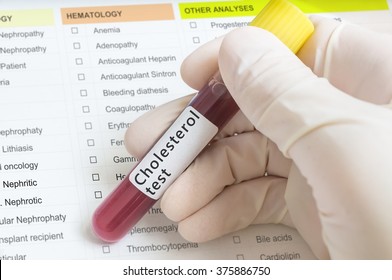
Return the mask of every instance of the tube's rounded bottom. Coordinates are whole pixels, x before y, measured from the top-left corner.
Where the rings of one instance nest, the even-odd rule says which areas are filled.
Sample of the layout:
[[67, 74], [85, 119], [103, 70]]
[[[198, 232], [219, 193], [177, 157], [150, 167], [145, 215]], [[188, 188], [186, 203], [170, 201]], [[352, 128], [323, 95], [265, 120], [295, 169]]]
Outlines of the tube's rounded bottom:
[[120, 184], [103, 202], [95, 211], [92, 218], [92, 228], [96, 236], [106, 242], [116, 242], [126, 235], [129, 231], [148, 211], [156, 202], [156, 200], [150, 198], [140, 191], [129, 181], [127, 176]]

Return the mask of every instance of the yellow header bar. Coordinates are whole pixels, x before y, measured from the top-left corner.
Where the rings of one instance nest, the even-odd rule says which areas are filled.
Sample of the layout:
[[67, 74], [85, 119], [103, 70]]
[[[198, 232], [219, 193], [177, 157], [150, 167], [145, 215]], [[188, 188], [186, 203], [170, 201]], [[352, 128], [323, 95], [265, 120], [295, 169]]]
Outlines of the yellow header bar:
[[197, 2], [181, 3], [179, 4], [180, 14], [182, 19], [210, 18], [227, 17], [254, 16], [267, 4], [268, 0], [254, 1], [245, 0], [243, 1], [205, 2]]
[[389, 10], [387, 0], [290, 0], [293, 4], [300, 8], [303, 12], [308, 13], [336, 12], [362, 11], [383, 10]]
[[[182, 19], [213, 18], [226, 17], [255, 16], [270, 0], [240, 0], [238, 1], [228, 1], [206, 2], [188, 2], [179, 4], [180, 14]], [[354, 11], [387, 10], [388, 10], [387, 0], [288, 0], [299, 8], [305, 13], [341, 12]]]
[[12, 27], [33, 26], [45, 26], [54, 25], [54, 17], [52, 9], [43, 9], [39, 10], [0, 10], [0, 28], [7, 27]]

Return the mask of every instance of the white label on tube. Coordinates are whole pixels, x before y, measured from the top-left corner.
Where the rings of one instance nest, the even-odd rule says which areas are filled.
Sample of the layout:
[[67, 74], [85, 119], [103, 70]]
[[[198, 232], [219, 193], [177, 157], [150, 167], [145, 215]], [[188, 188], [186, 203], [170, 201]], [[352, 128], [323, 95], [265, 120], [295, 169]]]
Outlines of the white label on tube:
[[174, 181], [189, 165], [218, 132], [218, 128], [212, 123], [192, 107], [188, 106], [158, 141], [154, 146], [143, 158], [129, 175], [129, 179], [138, 189], [151, 198], [157, 200], [161, 197], [163, 193]]

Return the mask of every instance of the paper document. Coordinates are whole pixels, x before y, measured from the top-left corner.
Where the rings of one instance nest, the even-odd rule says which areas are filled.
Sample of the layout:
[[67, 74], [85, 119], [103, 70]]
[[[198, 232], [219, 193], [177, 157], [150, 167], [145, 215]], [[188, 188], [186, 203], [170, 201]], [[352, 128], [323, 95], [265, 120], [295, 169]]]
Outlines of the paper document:
[[[0, 1], [0, 259], [9, 260], [48, 259], [310, 259], [315, 257], [295, 229], [275, 225], [253, 226], [210, 242], [200, 244], [186, 241], [177, 232], [177, 224], [164, 217], [158, 202], [127, 236], [117, 243], [100, 242], [92, 233], [90, 227], [92, 213], [101, 202], [131, 170], [137, 159], [128, 154], [124, 146], [124, 133], [131, 122], [140, 115], [166, 102], [193, 92], [180, 78], [181, 61], [192, 51], [206, 42], [235, 28], [247, 25], [267, 1], [196, 2], [174, 1], [20, 1]], [[313, 7], [306, 13], [319, 13], [365, 25], [383, 32], [392, 32], [392, 17], [385, 1], [368, 1], [380, 6], [371, 12], [364, 8], [354, 12], [330, 8], [325, 11]]]

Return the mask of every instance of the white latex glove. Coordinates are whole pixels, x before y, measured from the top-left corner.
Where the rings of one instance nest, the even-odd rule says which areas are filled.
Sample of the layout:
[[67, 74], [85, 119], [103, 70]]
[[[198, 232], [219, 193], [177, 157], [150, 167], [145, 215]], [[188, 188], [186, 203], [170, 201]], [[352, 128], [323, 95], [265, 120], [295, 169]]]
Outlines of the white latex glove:
[[[315, 18], [316, 32], [299, 53], [300, 60], [286, 49], [274, 36], [258, 28], [248, 27], [237, 30], [202, 47], [190, 56], [183, 64], [183, 78], [191, 86], [198, 90], [219, 67], [224, 81], [243, 112], [236, 115], [215, 140], [173, 184], [166, 192], [161, 202], [161, 207], [169, 218], [179, 222], [179, 231], [185, 238], [195, 241], [205, 241], [242, 228], [253, 223], [281, 223], [296, 227], [319, 258], [392, 258], [392, 221], [389, 216], [392, 211], [392, 178], [389, 174], [392, 167], [392, 112], [381, 105], [390, 103], [392, 95], [391, 75], [392, 71], [392, 38], [350, 26]], [[188, 97], [172, 102], [146, 114], [132, 124], [126, 136], [128, 150], [136, 156], [142, 156], [154, 141], [167, 127], [189, 101]], [[154, 131], [148, 128], [154, 123]]]

